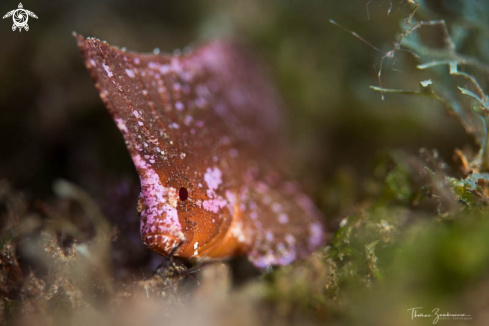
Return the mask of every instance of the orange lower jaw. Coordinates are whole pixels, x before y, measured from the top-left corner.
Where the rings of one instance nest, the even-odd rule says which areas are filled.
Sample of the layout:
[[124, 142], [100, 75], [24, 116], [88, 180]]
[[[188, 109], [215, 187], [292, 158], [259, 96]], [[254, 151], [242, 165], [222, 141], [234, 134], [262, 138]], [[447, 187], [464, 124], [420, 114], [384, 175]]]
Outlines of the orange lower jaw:
[[226, 259], [243, 255], [246, 251], [246, 247], [239, 243], [236, 238], [227, 234], [222, 241], [219, 241], [215, 244], [201, 251], [196, 255], [192, 246], [181, 240], [166, 236], [154, 234], [150, 235], [143, 236], [143, 241], [149, 249], [163, 256], [168, 256], [175, 248], [179, 248], [174, 253], [175, 256], [186, 258], [202, 258], [205, 260]]
[[204, 248], [200, 248], [196, 253], [192, 244], [182, 246], [181, 250], [177, 251], [176, 255], [180, 257], [187, 258], [202, 258], [211, 260], [218, 259], [226, 259], [242, 255], [246, 252], [247, 248], [243, 243], [238, 242], [238, 240], [228, 231], [224, 237], [216, 239], [214, 239], [214, 243], [210, 244]]
[[176, 248], [182, 245], [183, 240], [166, 235], [158, 234], [146, 234], [142, 235], [142, 239], [145, 245], [150, 249], [156, 252], [161, 255], [166, 256], [172, 252]]

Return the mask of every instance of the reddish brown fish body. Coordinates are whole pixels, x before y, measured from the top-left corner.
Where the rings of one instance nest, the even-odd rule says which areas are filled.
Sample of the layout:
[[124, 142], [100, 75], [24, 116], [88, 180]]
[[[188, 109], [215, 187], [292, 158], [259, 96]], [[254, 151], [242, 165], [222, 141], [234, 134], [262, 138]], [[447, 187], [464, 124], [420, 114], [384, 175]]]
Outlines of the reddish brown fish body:
[[78, 44], [101, 97], [122, 133], [141, 180], [141, 192], [139, 202], [142, 239], [149, 248], [166, 256], [173, 248], [182, 243], [175, 255], [183, 257], [203, 257], [211, 259], [220, 259], [246, 254], [256, 266], [284, 265], [309, 254], [324, 243], [324, 234], [320, 213], [295, 183], [283, 179], [279, 166], [284, 165], [281, 161], [281, 111], [277, 97], [258, 65], [237, 46], [226, 43], [211, 43], [186, 56], [165, 56], [124, 52], [98, 40], [77, 36]]

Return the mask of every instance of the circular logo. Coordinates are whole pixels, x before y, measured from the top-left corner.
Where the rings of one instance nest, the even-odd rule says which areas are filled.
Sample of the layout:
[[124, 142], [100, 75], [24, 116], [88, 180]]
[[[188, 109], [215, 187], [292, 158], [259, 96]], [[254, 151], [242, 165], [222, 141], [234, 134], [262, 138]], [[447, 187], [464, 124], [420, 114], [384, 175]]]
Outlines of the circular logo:
[[28, 16], [25, 10], [21, 9], [17, 9], [13, 16], [13, 20], [15, 25], [18, 27], [23, 27], [27, 24], [28, 18]]

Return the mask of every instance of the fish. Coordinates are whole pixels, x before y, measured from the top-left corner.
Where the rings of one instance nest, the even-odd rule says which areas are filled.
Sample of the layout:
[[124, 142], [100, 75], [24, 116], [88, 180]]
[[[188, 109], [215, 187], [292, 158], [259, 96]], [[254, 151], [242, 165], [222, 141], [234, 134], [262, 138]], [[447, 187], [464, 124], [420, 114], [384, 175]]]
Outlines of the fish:
[[140, 178], [141, 189], [137, 207], [140, 217], [141, 239], [148, 248], [164, 256], [171, 254], [184, 258], [206, 260], [221, 260], [244, 255], [259, 269], [288, 264], [298, 259], [304, 258], [325, 244], [324, 218], [313, 202], [289, 176], [288, 168], [290, 160], [286, 156], [287, 138], [285, 134], [284, 105], [264, 67], [256, 55], [246, 48], [231, 41], [218, 40], [204, 44], [182, 54], [171, 55], [150, 53], [144, 54], [122, 50], [96, 38], [85, 38], [75, 34], [78, 47], [103, 102], [112, 116], [125, 141], [129, 153]]

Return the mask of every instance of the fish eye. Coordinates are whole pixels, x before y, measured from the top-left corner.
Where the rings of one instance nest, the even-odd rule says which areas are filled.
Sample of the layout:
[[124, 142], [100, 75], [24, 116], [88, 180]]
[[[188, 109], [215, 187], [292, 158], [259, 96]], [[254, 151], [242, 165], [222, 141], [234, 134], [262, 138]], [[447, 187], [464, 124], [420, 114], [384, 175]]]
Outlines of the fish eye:
[[188, 197], [188, 191], [185, 187], [181, 187], [179, 190], [179, 197], [181, 201], [185, 201]]

